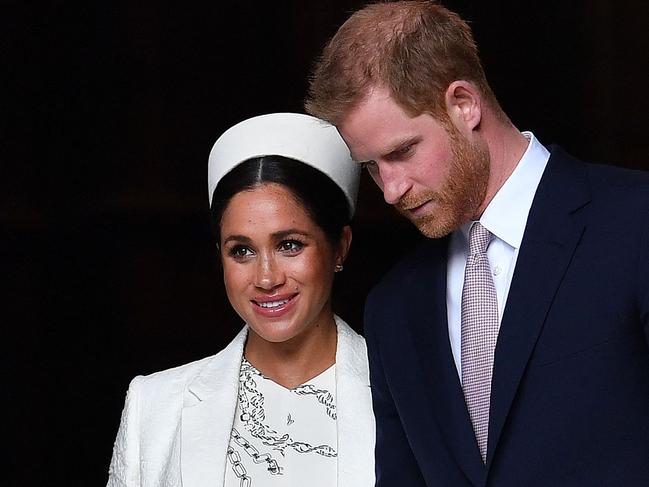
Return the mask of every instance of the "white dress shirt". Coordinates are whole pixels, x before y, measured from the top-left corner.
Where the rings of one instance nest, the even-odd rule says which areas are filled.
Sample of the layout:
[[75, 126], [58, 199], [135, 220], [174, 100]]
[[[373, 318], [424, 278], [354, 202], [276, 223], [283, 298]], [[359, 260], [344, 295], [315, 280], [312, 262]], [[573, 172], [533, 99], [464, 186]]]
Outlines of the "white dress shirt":
[[[487, 250], [498, 301], [499, 323], [502, 318], [516, 262], [529, 213], [535, 193], [550, 155], [549, 151], [537, 140], [531, 132], [522, 132], [529, 141], [528, 147], [512, 173], [488, 205], [479, 221], [487, 229], [493, 234], [493, 238]], [[456, 367], [461, 381], [461, 300], [465, 266], [468, 250], [468, 233], [472, 222], [468, 222], [455, 231], [451, 236], [447, 269], [447, 315], [450, 342]]]

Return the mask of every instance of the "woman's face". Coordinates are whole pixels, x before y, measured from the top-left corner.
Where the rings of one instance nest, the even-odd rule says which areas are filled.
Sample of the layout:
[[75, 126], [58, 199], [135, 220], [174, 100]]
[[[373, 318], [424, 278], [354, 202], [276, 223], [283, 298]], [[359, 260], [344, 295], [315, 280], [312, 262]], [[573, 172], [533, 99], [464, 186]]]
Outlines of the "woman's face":
[[239, 315], [247, 322], [252, 331], [268, 342], [285, 342], [309, 332], [317, 325], [328, 325], [332, 316], [330, 298], [335, 266], [342, 263], [351, 237], [347, 228], [339, 249], [334, 249], [321, 228], [317, 226], [289, 190], [278, 184], [264, 184], [253, 189], [237, 193], [230, 201], [223, 214], [221, 222], [221, 253], [226, 291], [230, 302]]

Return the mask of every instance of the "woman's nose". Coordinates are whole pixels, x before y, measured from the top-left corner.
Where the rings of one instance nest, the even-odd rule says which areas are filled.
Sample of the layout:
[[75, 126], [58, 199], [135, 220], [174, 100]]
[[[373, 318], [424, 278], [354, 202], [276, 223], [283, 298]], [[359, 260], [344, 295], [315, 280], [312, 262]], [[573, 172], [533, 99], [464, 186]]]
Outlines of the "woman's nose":
[[257, 263], [255, 286], [261, 289], [269, 290], [283, 284], [285, 280], [285, 273], [281, 266], [277, 261], [274, 256], [265, 255], [261, 254]]

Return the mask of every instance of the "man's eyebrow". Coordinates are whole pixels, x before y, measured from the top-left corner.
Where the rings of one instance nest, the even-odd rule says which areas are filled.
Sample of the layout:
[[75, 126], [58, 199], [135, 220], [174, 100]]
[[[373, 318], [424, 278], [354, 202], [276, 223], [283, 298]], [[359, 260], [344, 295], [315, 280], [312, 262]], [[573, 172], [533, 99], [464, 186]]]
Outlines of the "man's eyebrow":
[[414, 144], [420, 140], [420, 136], [416, 135], [411, 135], [413, 136], [408, 136], [401, 139], [389, 146], [386, 150], [382, 155], [382, 157], [387, 157], [405, 147]]
[[[412, 144], [417, 142], [422, 138], [418, 135], [410, 135], [404, 137], [389, 145], [383, 150], [380, 153], [379, 157], [384, 158], [388, 157], [395, 152], [404, 147]], [[370, 162], [373, 159], [361, 158], [357, 157], [350, 151], [350, 155], [353, 161], [360, 163]]]

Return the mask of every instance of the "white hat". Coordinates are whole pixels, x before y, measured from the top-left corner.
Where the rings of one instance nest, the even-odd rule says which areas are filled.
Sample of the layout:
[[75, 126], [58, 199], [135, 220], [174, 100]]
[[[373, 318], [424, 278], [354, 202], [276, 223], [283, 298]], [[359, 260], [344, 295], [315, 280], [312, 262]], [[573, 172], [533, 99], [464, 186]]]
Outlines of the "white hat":
[[349, 150], [335, 127], [322, 120], [305, 114], [289, 113], [275, 113], [253, 117], [236, 124], [221, 135], [215, 143], [209, 155], [208, 176], [209, 201], [211, 206], [213, 193], [219, 181], [237, 165], [251, 158], [274, 155], [295, 159], [320, 170], [336, 183], [343, 191], [349, 204], [351, 217], [355, 210], [360, 174], [360, 165], [352, 161]]

